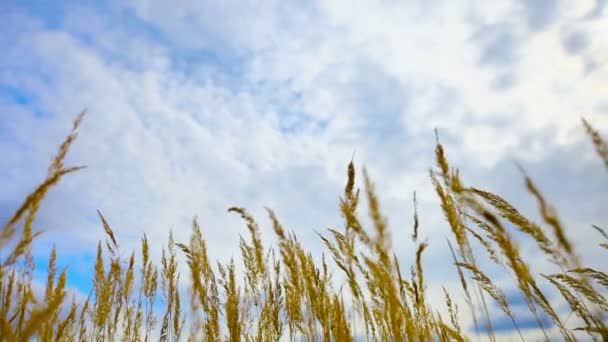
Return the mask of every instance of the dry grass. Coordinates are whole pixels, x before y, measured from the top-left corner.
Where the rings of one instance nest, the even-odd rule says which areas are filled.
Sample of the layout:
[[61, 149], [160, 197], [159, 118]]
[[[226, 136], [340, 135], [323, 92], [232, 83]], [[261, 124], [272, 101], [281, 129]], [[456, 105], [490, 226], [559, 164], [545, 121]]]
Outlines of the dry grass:
[[[50, 256], [44, 293], [38, 298], [33, 289], [34, 260], [31, 252], [33, 241], [39, 234], [32, 226], [42, 199], [65, 175], [83, 167], [64, 167], [64, 159], [76, 137], [84, 112], [76, 118], [71, 132], [61, 146], [49, 169], [47, 177], [26, 199], [2, 228], [0, 241], [3, 257], [0, 261], [0, 341], [19, 341], [34, 338], [39, 341], [149, 341], [155, 334], [163, 341], [276, 341], [284, 337], [309, 341], [353, 341], [360, 326], [370, 341], [470, 341], [461, 326], [458, 307], [445, 287], [445, 308], [434, 308], [429, 305], [423, 260], [427, 242], [419, 242], [419, 224], [415, 194], [412, 238], [418, 246], [407, 278], [390, 245], [390, 233], [371, 179], [363, 170], [364, 191], [373, 228], [365, 230], [359, 216], [359, 193], [353, 161], [348, 164], [346, 185], [339, 205], [345, 224], [342, 230], [330, 229], [320, 236], [336, 267], [327, 264], [324, 254], [319, 264], [292, 233], [287, 232], [274, 212], [268, 208], [268, 214], [278, 241], [278, 246], [264, 247], [256, 220], [243, 208], [229, 208], [246, 222], [249, 238], [241, 238], [240, 245], [243, 273], [239, 276], [234, 260], [214, 267], [207, 253], [207, 246], [197, 219], [193, 220], [189, 243], [175, 243], [172, 233], [158, 265], [151, 259], [147, 237], [143, 235], [139, 257], [134, 252], [123, 258], [113, 229], [102, 213], [97, 213], [108, 240], [98, 245], [92, 290], [85, 302], [67, 301], [67, 272], [56, 268], [57, 251], [53, 249]], [[504, 292], [480, 267], [479, 258], [487, 258], [490, 264], [507, 273], [524, 298], [546, 339], [556, 338], [543, 321], [542, 315], [550, 318], [562, 340], [573, 341], [587, 337], [596, 340], [608, 340], [605, 318], [608, 308], [608, 272], [583, 266], [557, 215], [530, 177], [523, 173], [526, 187], [538, 204], [543, 224], [533, 222], [502, 197], [478, 188], [465, 186], [457, 170], [451, 168], [439, 139], [436, 146], [437, 169], [429, 173], [455, 244], [448, 242], [466, 301], [476, 328], [483, 319], [488, 330], [483, 339], [496, 340], [486, 298], [496, 302], [524, 340]], [[514, 227], [532, 241], [562, 272], [555, 274], [537, 274], [532, 270], [507, 227]], [[185, 255], [191, 283], [189, 313], [183, 312], [177, 251]], [[552, 285], [572, 311], [568, 317], [561, 316], [543, 289]], [[608, 166], [606, 143], [587, 121], [582, 121], [599, 155]], [[337, 288], [331, 270], [344, 273], [345, 285]], [[608, 236], [602, 228], [594, 226], [604, 240], [599, 245], [608, 249]], [[547, 235], [544, 226], [549, 226], [552, 236]]]

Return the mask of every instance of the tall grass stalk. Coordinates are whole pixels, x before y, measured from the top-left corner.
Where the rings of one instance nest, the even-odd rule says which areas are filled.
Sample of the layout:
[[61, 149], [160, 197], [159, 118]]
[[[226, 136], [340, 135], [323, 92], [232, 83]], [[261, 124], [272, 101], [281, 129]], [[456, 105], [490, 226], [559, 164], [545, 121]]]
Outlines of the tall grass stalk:
[[[208, 254], [204, 234], [196, 218], [192, 222], [192, 233], [189, 242], [175, 242], [171, 232], [158, 264], [151, 258], [148, 237], [142, 236], [140, 252], [121, 253], [117, 236], [107, 218], [98, 210], [98, 216], [107, 240], [98, 244], [91, 292], [83, 303], [68, 298], [66, 269], [58, 270], [56, 263], [59, 251], [53, 248], [49, 258], [44, 293], [36, 293], [33, 275], [35, 268], [33, 245], [41, 232], [35, 230], [33, 224], [44, 197], [64, 176], [84, 168], [64, 166], [64, 160], [76, 138], [85, 112], [76, 117], [71, 131], [60, 147], [48, 170], [47, 176], [7, 221], [0, 232], [0, 341], [77, 341], [149, 341], [156, 335], [162, 341], [277, 341], [283, 338], [308, 341], [354, 341], [361, 329], [369, 341], [470, 341], [468, 329], [462, 327], [460, 311], [452, 296], [463, 296], [479, 339], [495, 341], [497, 334], [492, 325], [499, 314], [491, 311], [488, 299], [494, 301], [508, 318], [522, 341], [525, 337], [505, 292], [482, 268], [480, 260], [506, 273], [519, 291], [544, 338], [574, 341], [587, 337], [597, 341], [608, 341], [607, 314], [608, 271], [584, 266], [566, 229], [535, 183], [522, 169], [526, 188], [536, 201], [543, 222], [538, 223], [528, 218], [501, 196], [464, 183], [457, 169], [450, 167], [444, 148], [438, 138], [435, 151], [437, 168], [430, 170], [430, 177], [452, 238], [447, 240], [462, 289], [444, 289], [445, 307], [431, 307], [423, 255], [429, 243], [419, 241], [421, 232], [415, 192], [412, 239], [418, 247], [412, 254], [415, 264], [403, 269], [391, 246], [390, 231], [371, 177], [363, 170], [363, 191], [372, 225], [365, 228], [359, 213], [360, 195], [353, 160], [348, 164], [345, 187], [338, 207], [345, 224], [342, 229], [329, 229], [319, 235], [333, 264], [328, 263], [324, 253], [319, 263], [292, 232], [285, 230], [274, 210], [266, 209], [278, 242], [274, 247], [262, 243], [258, 221], [245, 209], [236, 206], [227, 210], [243, 218], [249, 235], [240, 239], [242, 273], [237, 272], [236, 260], [214, 264]], [[514, 229], [537, 246], [539, 252], [556, 265], [561, 272], [553, 274], [537, 274], [513, 237]], [[601, 159], [608, 166], [607, 142], [583, 119], [583, 125]], [[547, 293], [552, 287], [571, 311], [565, 317]], [[599, 248], [608, 249], [608, 235], [602, 227], [593, 226], [598, 232]], [[186, 277], [189, 281], [189, 309], [185, 310], [181, 282]], [[188, 274], [179, 274], [179, 253], [186, 258]], [[346, 280], [340, 287], [332, 276], [340, 271]], [[545, 321], [545, 316], [551, 320], [552, 329]]]

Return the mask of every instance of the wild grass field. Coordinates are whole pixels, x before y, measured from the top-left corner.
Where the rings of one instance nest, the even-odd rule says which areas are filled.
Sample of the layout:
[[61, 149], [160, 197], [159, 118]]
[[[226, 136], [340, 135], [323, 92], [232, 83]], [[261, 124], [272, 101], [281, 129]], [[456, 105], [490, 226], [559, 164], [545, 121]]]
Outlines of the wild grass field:
[[[445, 243], [451, 251], [461, 288], [444, 288], [444, 307], [430, 307], [422, 259], [428, 243], [419, 238], [424, 227], [420, 226], [417, 211], [413, 213], [411, 237], [417, 245], [414, 265], [401, 265], [391, 247], [388, 228], [372, 181], [364, 169], [360, 177], [352, 161], [347, 167], [346, 182], [339, 206], [344, 224], [342, 229], [324, 231], [319, 237], [327, 248], [323, 257], [313, 256], [282, 223], [273, 209], [266, 209], [279, 244], [270, 246], [261, 241], [258, 224], [245, 208], [234, 207], [227, 210], [242, 217], [249, 236], [240, 240], [241, 259], [218, 264], [208, 253], [204, 233], [194, 218], [190, 241], [176, 242], [170, 234], [160, 260], [151, 260], [147, 236], [141, 237], [141, 250], [126, 254], [121, 250], [112, 228], [100, 211], [98, 217], [108, 239], [98, 245], [91, 293], [82, 304], [68, 295], [66, 270], [56, 267], [57, 251], [53, 249], [49, 259], [46, 284], [42, 295], [36, 296], [33, 284], [35, 265], [33, 251], [42, 232], [34, 229], [36, 214], [46, 195], [64, 177], [83, 168], [64, 165], [64, 159], [76, 139], [84, 114], [80, 114], [51, 164], [45, 180], [36, 188], [3, 226], [0, 235], [0, 340], [5, 341], [186, 341], [276, 341], [280, 340], [329, 341], [352, 341], [356, 339], [375, 341], [443, 341], [496, 340], [489, 306], [497, 303], [505, 317], [513, 322], [519, 340], [526, 340], [503, 289], [494, 282], [480, 260], [490, 260], [493, 266], [507, 274], [520, 292], [544, 339], [570, 341], [585, 340], [608, 341], [607, 312], [608, 269], [587, 268], [569, 237], [572, 233], [563, 227], [558, 215], [529, 176], [523, 172], [527, 190], [537, 203], [543, 222], [534, 222], [497, 194], [468, 186], [455, 167], [449, 164], [447, 153], [438, 138], [435, 150], [436, 165], [429, 169], [429, 178], [438, 196], [452, 242], [431, 239], [431, 243]], [[529, 267], [529, 257], [521, 252], [515, 233], [530, 240], [561, 272], [549, 275]], [[608, 143], [583, 119], [582, 124], [598, 154], [608, 170]], [[461, 312], [453, 299], [464, 296], [474, 327], [485, 327], [484, 333], [472, 334], [462, 323]], [[547, 285], [557, 290], [569, 308], [569, 314], [563, 315], [546, 293]], [[598, 248], [604, 249], [608, 260], [608, 232], [589, 221], [589, 229], [597, 230]], [[372, 227], [364, 227], [359, 213], [362, 202], [368, 206]], [[189, 274], [179, 274], [179, 253], [185, 257]], [[346, 280], [346, 286], [338, 288], [332, 277], [338, 271]], [[179, 283], [189, 284], [189, 294], [179, 292]], [[242, 263], [243, 272], [237, 271], [236, 263]], [[355, 327], [361, 327], [362, 336], [357, 334]], [[549, 330], [546, 317], [554, 328]]]

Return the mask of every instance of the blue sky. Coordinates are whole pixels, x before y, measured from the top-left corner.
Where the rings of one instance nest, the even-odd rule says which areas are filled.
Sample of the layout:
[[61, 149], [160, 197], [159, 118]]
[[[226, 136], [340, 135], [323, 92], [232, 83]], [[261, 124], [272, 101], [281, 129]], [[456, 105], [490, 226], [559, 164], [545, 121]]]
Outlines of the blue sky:
[[[147, 233], [157, 256], [171, 228], [179, 241], [186, 241], [192, 216], [198, 215], [213, 254], [222, 261], [237, 253], [238, 234], [245, 232], [241, 221], [225, 209], [234, 205], [246, 207], [259, 218], [265, 237], [273, 240], [263, 207], [273, 207], [283, 221], [314, 252], [322, 249], [314, 230], [341, 226], [337, 200], [345, 180], [345, 168], [354, 151], [357, 164], [366, 166], [375, 182], [394, 235], [394, 245], [404, 264], [410, 263], [414, 248], [409, 241], [413, 190], [418, 192], [423, 236], [433, 237], [426, 258], [432, 293], [441, 294], [440, 284], [455, 285], [455, 273], [444, 261], [448, 255], [443, 237], [449, 235], [427, 176], [433, 161], [434, 127], [439, 129], [450, 158], [474, 184], [498, 192], [535, 215], [535, 206], [522, 187], [512, 187], [521, 178], [513, 162], [521, 162], [561, 212], [581, 253], [592, 264], [600, 259], [590, 225], [608, 222], [602, 203], [608, 192], [608, 180], [579, 123], [582, 114], [600, 130], [608, 133], [608, 25], [604, 1], [433, 1], [375, 1], [226, 1], [214, 3], [202, 1], [166, 1], [48, 2], [10, 1], [0, 3], [0, 46], [5, 47], [0, 58], [0, 218], [3, 222], [45, 174], [47, 165], [80, 109], [89, 111], [69, 161], [89, 168], [66, 179], [45, 201], [36, 226], [47, 231], [37, 243], [39, 255], [47, 255], [52, 244], [58, 245], [60, 263], [72, 265], [72, 286], [86, 293], [91, 255], [103, 232], [94, 212], [99, 208], [113, 226], [124, 251], [137, 248], [142, 234]], [[534, 254], [533, 246], [523, 245], [523, 251]], [[547, 267], [541, 258], [533, 267]]]

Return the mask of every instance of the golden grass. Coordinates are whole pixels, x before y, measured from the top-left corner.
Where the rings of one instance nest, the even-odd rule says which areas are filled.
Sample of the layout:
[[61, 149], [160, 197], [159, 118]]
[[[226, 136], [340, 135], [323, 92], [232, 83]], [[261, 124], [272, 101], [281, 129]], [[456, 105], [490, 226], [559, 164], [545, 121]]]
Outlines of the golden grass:
[[[20, 341], [34, 338], [39, 341], [149, 341], [156, 333], [161, 341], [276, 341], [283, 337], [308, 341], [353, 341], [361, 328], [370, 341], [469, 341], [470, 337], [461, 326], [459, 308], [451, 299], [457, 289], [444, 290], [446, 308], [432, 308], [428, 299], [423, 258], [428, 242], [419, 242], [419, 221], [415, 192], [412, 238], [417, 245], [408, 279], [390, 245], [390, 233], [371, 179], [363, 170], [363, 184], [373, 229], [367, 230], [360, 221], [358, 210], [360, 192], [356, 187], [356, 173], [352, 159], [347, 168], [347, 180], [339, 208], [344, 221], [343, 230], [331, 229], [319, 235], [333, 261], [335, 268], [328, 264], [324, 254], [319, 264], [291, 232], [287, 232], [271, 209], [266, 209], [278, 241], [277, 246], [264, 246], [256, 220], [243, 208], [234, 207], [227, 210], [237, 214], [245, 221], [249, 236], [240, 240], [243, 275], [238, 275], [235, 260], [214, 267], [208, 255], [206, 242], [196, 217], [192, 223], [192, 233], [189, 243], [176, 243], [171, 232], [158, 266], [150, 257], [150, 247], [146, 236], [142, 236], [140, 257], [133, 252], [123, 259], [116, 236], [107, 219], [98, 210], [98, 215], [108, 240], [98, 244], [92, 290], [84, 303], [67, 302], [67, 271], [56, 269], [57, 252], [54, 247], [50, 254], [44, 293], [38, 298], [33, 291], [33, 240], [40, 234], [32, 225], [44, 196], [66, 175], [83, 167], [65, 167], [64, 159], [75, 140], [85, 112], [75, 119], [73, 127], [50, 166], [47, 177], [24, 201], [0, 231], [0, 248], [5, 256], [0, 261], [0, 341]], [[594, 340], [608, 340], [605, 318], [608, 308], [608, 272], [584, 266], [577, 256], [575, 248], [557, 215], [530, 177], [524, 172], [525, 186], [537, 202], [543, 222], [539, 224], [526, 217], [504, 198], [478, 188], [465, 186], [457, 170], [450, 167], [444, 148], [437, 138], [436, 151], [437, 170], [430, 170], [430, 176], [455, 243], [448, 242], [475, 328], [482, 318], [488, 330], [481, 338], [496, 340], [486, 296], [496, 302], [524, 339], [505, 293], [479, 266], [478, 258], [485, 258], [509, 276], [522, 295], [547, 340], [556, 337], [542, 321], [543, 314], [551, 318], [561, 340], [572, 341], [588, 336]], [[537, 274], [530, 267], [507, 226], [507, 222], [538, 246], [539, 250], [562, 271], [555, 274]], [[182, 307], [177, 251], [185, 256], [191, 284], [189, 314]], [[607, 144], [586, 120], [582, 122], [599, 155], [608, 166]], [[566, 317], [560, 315], [543, 289], [552, 285], [572, 312]], [[608, 235], [601, 227], [593, 226], [605, 240], [599, 246], [608, 249]], [[345, 280], [341, 287], [332, 277], [332, 270], [343, 273]], [[544, 225], [551, 229], [552, 236], [546, 233]]]

